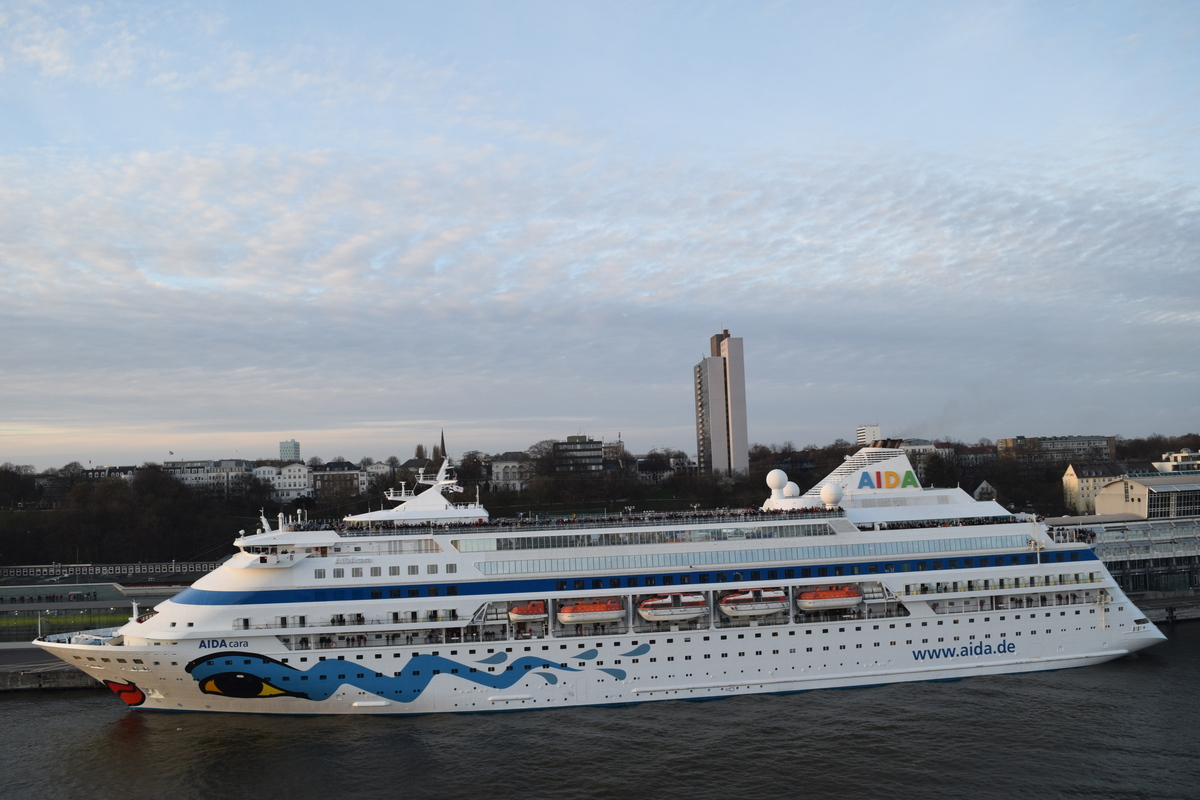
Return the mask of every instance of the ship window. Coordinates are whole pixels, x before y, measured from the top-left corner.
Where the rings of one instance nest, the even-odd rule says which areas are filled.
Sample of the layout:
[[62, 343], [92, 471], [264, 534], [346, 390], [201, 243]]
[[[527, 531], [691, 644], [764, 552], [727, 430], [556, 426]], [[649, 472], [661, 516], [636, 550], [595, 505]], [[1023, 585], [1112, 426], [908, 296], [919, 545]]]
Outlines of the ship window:
[[806, 578], [811, 577], [811, 568], [801, 568], [801, 577]]
[[326, 577], [326, 573], [325, 569], [314, 569], [314, 579], [323, 579]]
[[359, 578], [363, 577], [363, 573], [362, 568], [356, 568], [352, 568], [352, 578]]
[[419, 597], [419, 590], [415, 588], [411, 588], [407, 590], [408, 592], [408, 597]]
[[603, 588], [603, 581], [600, 579], [593, 579], [591, 588], [596, 589]]
[[795, 569], [788, 569], [784, 571], [784, 578], [790, 579], [795, 577]]
[[585, 580], [575, 580], [573, 585], [575, 590], [581, 590], [585, 588]]
[[769, 580], [774, 580], [778, 578], [777, 570], [770, 570], [767, 574]]
[[428, 564], [426, 570], [428, 574], [438, 574], [438, 565], [434, 564]]
[[690, 584], [691, 580], [691, 575], [681, 575], [680, 578], [680, 584]]
[[645, 586], [655, 586], [657, 581], [656, 578], [652, 576], [648, 576], [645, 580]]
[[419, 572], [419, 565], [408, 565], [408, 575], [417, 575]]
[[381, 567], [370, 567], [370, 575], [373, 577], [381, 577]]
[[663, 585], [672, 585], [674, 581], [673, 576], [663, 576], [662, 581]]
[[566, 590], [567, 586], [565, 581], [556, 581], [556, 591], [562, 591]]
[[428, 596], [433, 597], [439, 596], [439, 588], [431, 586], [428, 590]]
[[344, 568], [333, 568], [333, 578], [344, 578]]
[[399, 566], [389, 566], [389, 576], [397, 576], [400, 574], [400, 570]]
[[710, 577], [708, 573], [702, 573], [698, 575], [699, 583], [705, 584], [709, 582]]
[[760, 580], [760, 571], [751, 571], [750, 576], [750, 580]]
[[401, 597], [401, 590], [394, 588], [388, 589], [388, 594], [389, 598], [397, 598]]
[[818, 577], [828, 577], [828, 568], [824, 567], [819, 567], [817, 570]]
[[613, 578], [609, 580], [609, 588], [619, 588], [620, 584], [620, 578]]
[[446, 592], [448, 596], [456, 596], [458, 592], [457, 590], [457, 586], [446, 586], [447, 592]]
[[719, 582], [726, 582], [726, 573], [720, 572], [716, 576], [716, 580]]
[[382, 599], [382, 590], [371, 590], [370, 595], [372, 599]]
[[627, 579], [627, 586], [632, 587], [636, 587], [639, 585], [637, 577], [632, 577]]
[[457, 572], [457, 564], [445, 564], [445, 570], [447, 574], [452, 574]]

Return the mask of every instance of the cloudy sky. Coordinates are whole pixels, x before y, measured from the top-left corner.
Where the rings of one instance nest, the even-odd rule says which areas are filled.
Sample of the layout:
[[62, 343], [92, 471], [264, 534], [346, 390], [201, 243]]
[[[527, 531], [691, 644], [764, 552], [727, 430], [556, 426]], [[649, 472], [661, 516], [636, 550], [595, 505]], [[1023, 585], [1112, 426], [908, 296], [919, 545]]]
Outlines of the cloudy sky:
[[444, 427], [450, 449], [498, 452], [576, 433], [623, 440], [635, 453], [665, 445], [695, 452], [691, 370], [722, 327], [745, 339], [750, 441], [822, 445], [875, 421], [890, 435], [992, 439], [1016, 435], [1187, 433], [1200, 427], [1200, 5], [1188, 2], [838, 2], [70, 3], [5, 0], [0, 18], [0, 459], [45, 468], [71, 461], [122, 464], [169, 458], [274, 457], [279, 439], [298, 438], [304, 456], [406, 456]]

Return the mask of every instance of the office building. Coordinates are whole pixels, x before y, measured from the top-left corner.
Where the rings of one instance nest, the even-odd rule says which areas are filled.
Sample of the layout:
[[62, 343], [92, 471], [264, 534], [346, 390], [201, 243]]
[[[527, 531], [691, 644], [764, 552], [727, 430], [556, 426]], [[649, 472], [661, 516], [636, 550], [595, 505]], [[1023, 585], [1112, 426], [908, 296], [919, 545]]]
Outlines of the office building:
[[856, 445], [860, 447], [868, 446], [872, 443], [877, 441], [882, 440], [881, 426], [877, 424], [868, 424], [858, 426], [856, 432]]
[[281, 461], [285, 463], [301, 461], [300, 454], [300, 447], [298, 443], [294, 438], [290, 440], [279, 443], [279, 457]]
[[730, 337], [728, 329], [710, 338], [711, 354], [694, 367], [694, 383], [696, 410], [698, 469], [703, 472], [729, 473], [747, 473], [749, 467], [745, 383], [742, 338]]

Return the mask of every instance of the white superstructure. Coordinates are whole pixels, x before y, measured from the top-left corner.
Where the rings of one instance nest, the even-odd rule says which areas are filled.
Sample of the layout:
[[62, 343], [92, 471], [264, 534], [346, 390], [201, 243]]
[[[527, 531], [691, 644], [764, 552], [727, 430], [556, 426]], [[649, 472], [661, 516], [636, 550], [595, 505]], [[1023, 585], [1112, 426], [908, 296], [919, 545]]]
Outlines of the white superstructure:
[[490, 515], [477, 499], [474, 503], [454, 504], [444, 496], [444, 492], [463, 492], [456, 478], [449, 473], [450, 459], [446, 457], [434, 479], [425, 477], [423, 468], [418, 473], [417, 484], [431, 487], [419, 494], [402, 484], [398, 490], [390, 489], [385, 495], [389, 501], [400, 503], [395, 508], [344, 517], [346, 522], [351, 525], [368, 527], [414, 525], [431, 523], [444, 524], [470, 524], [486, 522]]
[[[1148, 647], [1164, 638], [1126, 597], [1087, 545], [1049, 534], [1042, 524], [956, 490], [922, 489], [902, 452], [869, 447], [805, 495], [778, 472], [769, 477], [772, 496], [762, 510], [732, 515], [664, 515], [567, 524], [494, 523], [408, 532], [301, 530], [291, 522], [236, 540], [237, 554], [189, 589], [119, 629], [56, 637], [36, 643], [99, 679], [138, 709], [295, 713], [417, 713], [541, 708], [789, 691], [1065, 668], [1097, 663]], [[861, 601], [826, 604], [812, 601], [856, 593]]]

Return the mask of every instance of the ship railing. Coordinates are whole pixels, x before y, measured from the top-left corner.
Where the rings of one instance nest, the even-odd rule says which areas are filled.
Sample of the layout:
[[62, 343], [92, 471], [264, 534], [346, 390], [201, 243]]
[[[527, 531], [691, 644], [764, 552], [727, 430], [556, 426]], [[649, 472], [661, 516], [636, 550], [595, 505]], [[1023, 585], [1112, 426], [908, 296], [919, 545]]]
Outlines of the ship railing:
[[1031, 595], [997, 598], [993, 597], [973, 598], [962, 598], [961, 605], [949, 606], [942, 603], [931, 603], [930, 607], [937, 615], [972, 613], [983, 613], [997, 611], [1014, 611], [1023, 609], [1080, 606], [1095, 604], [1098, 596], [1105, 593], [1101, 591], [1095, 597], [1089, 592], [1082, 593], [1070, 592], [1066, 594], [1044, 595]]
[[1003, 585], [999, 585], [1000, 579], [993, 580], [992, 585], [984, 586], [981, 581], [963, 582], [941, 582], [930, 584], [911, 584], [917, 588], [903, 590], [897, 593], [897, 597], [922, 597], [930, 595], [976, 593], [996, 593], [1019, 589], [1045, 589], [1066, 586], [1088, 585], [1103, 582], [1102, 578], [1097, 575], [1092, 577], [1060, 579], [1056, 576], [1046, 576], [1046, 580], [1040, 581], [1029, 579], [1003, 579]]
[[384, 535], [426, 535], [430, 533], [486, 533], [553, 531], [624, 528], [636, 528], [659, 524], [677, 525], [747, 523], [782, 520], [817, 521], [822, 519], [845, 517], [845, 511], [839, 508], [823, 509], [808, 511], [755, 511], [705, 514], [648, 512], [644, 515], [586, 518], [524, 519], [502, 518], [479, 523], [449, 524], [428, 523], [399, 524], [392, 526], [380, 526], [359, 530], [338, 530], [341, 537], [360, 537]]
[[896, 522], [880, 523], [865, 523], [856, 525], [860, 531], [887, 531], [947, 527], [959, 527], [1023, 523], [1029, 520], [1009, 516], [999, 516], [995, 517], [963, 518], [932, 519], [907, 521], [900, 523]]
[[794, 616], [796, 624], [815, 623], [829, 623], [856, 620], [891, 619], [910, 616], [908, 610], [902, 606], [881, 608], [875, 608], [859, 606], [853, 609], [833, 609], [821, 611], [799, 612]]
[[120, 627], [105, 628], [61, 633], [49, 634], [42, 636], [37, 640], [51, 643], [68, 644], [108, 645], [110, 640], [117, 636]]
[[730, 620], [709, 626], [707, 618], [674, 623], [652, 623], [641, 620], [583, 624], [580, 631], [569, 625], [550, 631], [538, 623], [515, 626], [507, 624], [474, 625], [451, 628], [394, 628], [386, 632], [370, 632], [344, 633], [323, 632], [315, 636], [303, 634], [291, 637], [281, 632], [276, 636], [286, 648], [293, 651], [320, 651], [335, 654], [357, 649], [420, 645], [437, 646], [476, 643], [482, 644], [529, 641], [580, 640], [602, 635], [612, 636], [645, 635], [755, 629], [765, 630], [790, 624], [824, 624], [857, 620], [892, 619], [910, 616], [905, 608], [883, 610], [837, 610], [790, 614], [783, 612], [768, 618]]
[[454, 613], [437, 613], [436, 616], [420, 615], [415, 622], [408, 617], [397, 619], [364, 618], [360, 620], [349, 616], [344, 620], [335, 620], [299, 623], [295, 622], [266, 622], [244, 626], [234, 626], [232, 630], [285, 630], [289, 629], [300, 630], [338, 628], [350, 628], [385, 625], [409, 628], [426, 625], [435, 622], [445, 624], [456, 624], [460, 625], [475, 624]]
[[433, 629], [423, 628], [415, 630], [398, 630], [384, 634], [379, 633], [354, 635], [309, 637], [297, 637], [277, 636], [287, 649], [304, 651], [309, 650], [339, 652], [354, 649], [384, 647], [394, 647], [400, 645], [451, 645], [469, 643], [507, 642], [529, 640], [539, 640], [550, 638], [538, 630], [529, 634], [513, 631], [511, 636], [502, 630], [490, 630], [482, 631], [472, 628]]

